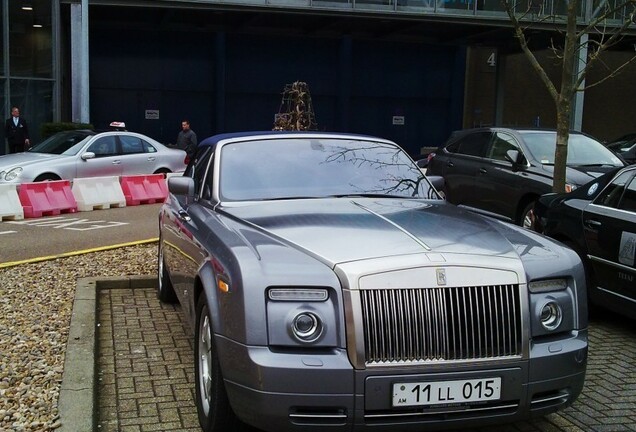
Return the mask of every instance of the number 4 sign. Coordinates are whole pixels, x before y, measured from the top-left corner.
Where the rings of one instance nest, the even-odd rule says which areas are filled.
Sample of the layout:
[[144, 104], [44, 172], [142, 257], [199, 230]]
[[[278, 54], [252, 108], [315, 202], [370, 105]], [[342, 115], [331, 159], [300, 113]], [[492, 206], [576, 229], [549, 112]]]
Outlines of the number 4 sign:
[[494, 52], [492, 52], [489, 56], [487, 60], [487, 64], [492, 67], [496, 66], [496, 53]]

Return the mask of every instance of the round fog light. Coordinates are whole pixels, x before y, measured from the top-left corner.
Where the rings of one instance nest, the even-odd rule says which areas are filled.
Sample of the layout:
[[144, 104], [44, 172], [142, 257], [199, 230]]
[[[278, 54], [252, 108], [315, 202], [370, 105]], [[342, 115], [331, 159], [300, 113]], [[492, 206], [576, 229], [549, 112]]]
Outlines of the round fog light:
[[292, 330], [295, 337], [304, 342], [312, 341], [318, 338], [321, 332], [321, 325], [320, 320], [314, 313], [308, 312], [302, 312], [295, 317], [292, 324]]
[[561, 324], [562, 318], [562, 311], [560, 306], [554, 301], [550, 301], [545, 304], [541, 310], [540, 320], [542, 325], [546, 330], [551, 331], [555, 330]]

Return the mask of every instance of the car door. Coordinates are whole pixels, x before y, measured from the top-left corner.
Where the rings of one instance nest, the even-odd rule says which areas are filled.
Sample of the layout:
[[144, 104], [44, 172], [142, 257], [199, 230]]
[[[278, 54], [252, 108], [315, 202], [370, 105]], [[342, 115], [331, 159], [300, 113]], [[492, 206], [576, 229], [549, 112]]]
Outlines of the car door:
[[476, 175], [472, 197], [473, 206], [483, 210], [503, 216], [515, 223], [517, 204], [523, 192], [521, 172], [513, 167], [512, 162], [506, 158], [507, 152], [512, 149], [521, 152], [520, 145], [512, 135], [501, 131], [495, 131], [492, 135], [484, 158], [480, 160]]
[[489, 131], [476, 131], [460, 138], [446, 147], [445, 150], [447, 159], [445, 163], [444, 172], [445, 185], [444, 190], [447, 200], [453, 204], [474, 206], [477, 201], [474, 194], [475, 181], [484, 156], [490, 142], [492, 133]]
[[[127, 175], [150, 174], [154, 173], [157, 167], [157, 154], [156, 149], [148, 144], [142, 138], [132, 135], [119, 135], [122, 151], [122, 175]], [[145, 151], [150, 149], [155, 150], [149, 152]]]
[[103, 136], [97, 136], [87, 148], [85, 152], [93, 152], [96, 157], [89, 159], [79, 159], [77, 166], [77, 178], [86, 177], [119, 176], [122, 174], [122, 159], [119, 150], [116, 136], [112, 135], [105, 135]]
[[584, 227], [584, 234], [590, 260], [594, 270], [598, 288], [609, 301], [619, 305], [627, 301], [633, 303], [632, 307], [636, 306], [636, 268], [635, 264], [636, 238], [636, 169], [625, 171], [615, 178], [601, 194], [583, 211], [582, 220]]
[[206, 212], [201, 209], [199, 203], [210, 199], [211, 191], [204, 177], [210, 169], [209, 179], [213, 179], [212, 170], [213, 151], [211, 147], [202, 147], [186, 170], [184, 176], [193, 178], [195, 185], [194, 196], [170, 194], [162, 214], [163, 228], [161, 233], [165, 247], [164, 254], [165, 262], [171, 274], [173, 286], [181, 304], [188, 314], [193, 313], [194, 301], [192, 301], [194, 277], [198, 272], [198, 267], [205, 257], [205, 253], [201, 248], [201, 244], [195, 239], [205, 237], [200, 232], [207, 229], [205, 223], [200, 222], [206, 217], [201, 215]]

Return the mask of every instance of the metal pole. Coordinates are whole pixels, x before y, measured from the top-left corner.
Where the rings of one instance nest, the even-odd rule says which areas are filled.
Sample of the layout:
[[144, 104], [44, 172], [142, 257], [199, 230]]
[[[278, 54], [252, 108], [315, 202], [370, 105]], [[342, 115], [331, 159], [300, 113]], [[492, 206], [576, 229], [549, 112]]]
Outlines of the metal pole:
[[71, 3], [71, 86], [72, 122], [90, 123], [89, 102], [89, 77], [88, 36], [88, 0], [81, 0], [81, 3]]
[[[584, 91], [575, 91], [573, 103], [573, 114], [571, 118], [571, 128], [575, 131], [582, 131], [584, 100]], [[585, 70], [588, 52], [588, 34], [584, 34], [581, 36], [578, 53], [578, 61], [576, 62], [573, 80], [577, 80], [582, 70]], [[580, 86], [585, 87], [585, 80], [583, 80]]]
[[[574, 97], [572, 103], [571, 128], [575, 131], [582, 131], [584, 103], [584, 91], [575, 91]], [[588, 34], [583, 34], [580, 39], [578, 53], [578, 60], [575, 65], [575, 72], [572, 80], [577, 80], [581, 73], [587, 66], [588, 46], [588, 42], [589, 38]], [[587, 0], [582, 2], [581, 3], [582, 7], [585, 7], [584, 14], [586, 24], [591, 22], [593, 10], [592, 0]], [[583, 80], [580, 87], [585, 88], [585, 80]]]
[[81, 114], [81, 121], [84, 123], [90, 123], [90, 109], [89, 86], [89, 19], [88, 0], [82, 0], [81, 12], [82, 26], [81, 30], [82, 36], [81, 40], [82, 42], [81, 81], [81, 93], [82, 97]]

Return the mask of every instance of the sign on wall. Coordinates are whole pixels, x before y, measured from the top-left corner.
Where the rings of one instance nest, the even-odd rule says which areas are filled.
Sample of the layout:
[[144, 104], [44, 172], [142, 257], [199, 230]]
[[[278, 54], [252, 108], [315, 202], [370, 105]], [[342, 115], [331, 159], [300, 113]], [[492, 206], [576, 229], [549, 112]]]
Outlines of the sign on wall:
[[160, 111], [155, 109], [149, 109], [145, 110], [145, 119], [148, 120], [159, 120], [160, 116]]
[[402, 127], [405, 123], [405, 117], [403, 116], [393, 116], [392, 120], [392, 124], [395, 125], [402, 125]]

